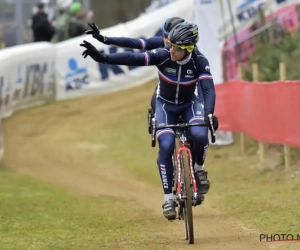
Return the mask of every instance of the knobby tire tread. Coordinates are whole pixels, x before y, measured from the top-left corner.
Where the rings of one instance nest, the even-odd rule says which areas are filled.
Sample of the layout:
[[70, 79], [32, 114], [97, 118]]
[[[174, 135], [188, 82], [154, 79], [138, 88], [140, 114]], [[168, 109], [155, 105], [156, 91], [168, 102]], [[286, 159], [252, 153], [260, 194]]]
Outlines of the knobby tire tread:
[[182, 162], [184, 170], [184, 177], [186, 192], [186, 197], [187, 195], [186, 202], [185, 206], [186, 205], [185, 209], [186, 209], [188, 231], [189, 233], [189, 244], [194, 244], [194, 233], [193, 220], [192, 201], [191, 183], [190, 170], [189, 160], [188, 155], [186, 151], [182, 151]]

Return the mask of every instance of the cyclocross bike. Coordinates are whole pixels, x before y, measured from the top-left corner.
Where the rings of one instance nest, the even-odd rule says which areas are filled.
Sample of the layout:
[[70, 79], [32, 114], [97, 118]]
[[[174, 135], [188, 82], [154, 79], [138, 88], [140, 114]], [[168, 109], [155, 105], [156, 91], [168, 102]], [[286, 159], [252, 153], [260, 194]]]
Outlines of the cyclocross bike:
[[156, 120], [153, 116], [152, 110], [148, 109], [148, 131], [151, 135], [152, 143], [152, 147], [155, 147], [156, 143], [156, 131], [161, 129], [168, 128], [174, 129], [176, 138], [178, 142], [178, 145], [175, 144], [173, 160], [174, 162], [173, 189], [176, 203], [176, 207], [178, 207], [177, 219], [184, 220], [185, 224], [186, 240], [188, 240], [190, 244], [194, 244], [194, 238], [193, 217], [192, 206], [200, 205], [197, 202], [197, 187], [194, 175], [192, 155], [190, 145], [187, 141], [187, 129], [193, 126], [208, 126], [211, 133], [211, 142], [215, 143], [215, 132], [213, 126], [212, 114], [209, 117], [209, 124], [204, 123], [197, 123], [187, 124], [179, 117], [177, 125], [169, 125], [156, 127]]

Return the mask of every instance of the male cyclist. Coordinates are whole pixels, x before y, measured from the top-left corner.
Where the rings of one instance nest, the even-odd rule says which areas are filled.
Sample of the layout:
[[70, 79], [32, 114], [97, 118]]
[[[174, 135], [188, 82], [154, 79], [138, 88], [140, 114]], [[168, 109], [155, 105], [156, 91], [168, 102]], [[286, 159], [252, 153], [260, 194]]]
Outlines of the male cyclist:
[[[176, 124], [179, 115], [183, 117], [184, 122], [189, 123], [203, 121], [209, 123], [208, 115], [213, 114], [215, 105], [215, 92], [213, 80], [211, 75], [208, 61], [195, 47], [198, 40], [198, 28], [196, 24], [180, 23], [173, 28], [168, 36], [171, 45], [164, 48], [160, 48], [149, 51], [134, 53], [129, 52], [112, 54], [108, 55], [101, 53], [91, 44], [86, 41], [79, 45], [87, 49], [83, 52], [84, 59], [88, 56], [92, 57], [95, 61], [102, 63], [137, 66], [157, 66], [158, 70], [159, 79], [156, 102], [156, 114], [157, 126], [169, 124]], [[160, 172], [164, 193], [163, 215], [170, 220], [177, 218], [176, 215], [175, 203], [172, 191], [173, 168], [172, 157], [174, 151], [175, 139], [174, 131], [171, 129], [158, 130], [156, 134], [160, 149], [157, 161]], [[207, 173], [204, 168], [204, 163], [208, 148], [208, 128], [196, 126], [189, 129], [194, 141], [195, 162], [194, 166], [196, 183], [200, 194], [206, 194], [210, 187], [210, 183], [207, 178]], [[198, 81], [202, 81], [200, 85], [204, 99], [204, 111], [199, 99], [195, 94], [196, 85]], [[215, 126], [217, 129], [217, 119], [215, 118]]]
[[[109, 45], [115, 45], [121, 47], [133, 48], [134, 49], [150, 50], [158, 48], [163, 48], [169, 44], [168, 37], [170, 32], [177, 24], [185, 22], [185, 20], [179, 17], [173, 17], [166, 19], [163, 23], [161, 27], [162, 36], [157, 36], [151, 37], [147, 39], [131, 38], [125, 37], [107, 37], [102, 35], [97, 25], [93, 23], [88, 25], [92, 28], [86, 31], [86, 34], [89, 34], [102, 43]], [[151, 108], [154, 115], [155, 112], [155, 107], [157, 91], [157, 84], [156, 86], [150, 102]], [[200, 86], [197, 87], [197, 92], [202, 104], [203, 104], [203, 97]], [[193, 142], [191, 138], [189, 131], [187, 134], [187, 140], [193, 149]], [[199, 202], [200, 203], [204, 201], [204, 195], [198, 194]], [[193, 156], [193, 163], [194, 161], [194, 153]]]

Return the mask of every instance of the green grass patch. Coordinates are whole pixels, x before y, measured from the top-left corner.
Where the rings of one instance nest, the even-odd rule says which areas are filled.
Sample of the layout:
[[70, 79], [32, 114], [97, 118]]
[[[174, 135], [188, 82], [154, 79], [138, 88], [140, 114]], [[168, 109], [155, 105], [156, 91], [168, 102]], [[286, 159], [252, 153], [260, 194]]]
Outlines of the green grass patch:
[[218, 208], [267, 233], [291, 233], [295, 234], [299, 233], [300, 224], [299, 207], [300, 200], [296, 197], [300, 197], [300, 178], [292, 172], [296, 170], [284, 172], [282, 168], [276, 167], [278, 161], [277, 156], [271, 153], [265, 157], [270, 161], [273, 156], [274, 168], [267, 167], [263, 164], [261, 165], [257, 164], [259, 158], [256, 152], [258, 148], [258, 144], [253, 143], [253, 140], [247, 140], [247, 156], [239, 156], [239, 137], [235, 135], [236, 144], [220, 148], [211, 147], [207, 162], [207, 169], [209, 169], [212, 186], [210, 193], [214, 207]]
[[103, 143], [109, 146], [102, 151], [101, 155], [99, 155], [99, 161], [104, 162], [108, 162], [118, 166], [134, 178], [142, 180], [149, 184], [157, 186], [161, 186], [160, 178], [156, 163], [158, 148], [158, 143], [154, 149], [151, 145], [151, 139], [150, 134], [148, 134], [147, 116], [148, 104], [143, 103], [133, 110], [125, 112], [121, 117], [119, 115], [108, 120], [103, 120], [102, 124], [96, 124], [95, 127], [88, 131], [84, 136], [92, 143]]
[[166, 241], [161, 228], [165, 221], [158, 218], [149, 211], [140, 208], [134, 201], [126, 200], [121, 200], [105, 196], [96, 197], [78, 196], [71, 194], [65, 190], [7, 170], [1, 166], [0, 171], [0, 209], [1, 213], [0, 218], [0, 248], [5, 250], [16, 249], [28, 250], [93, 249], [154, 249], [150, 246], [160, 246], [165, 249], [168, 249], [164, 242]]

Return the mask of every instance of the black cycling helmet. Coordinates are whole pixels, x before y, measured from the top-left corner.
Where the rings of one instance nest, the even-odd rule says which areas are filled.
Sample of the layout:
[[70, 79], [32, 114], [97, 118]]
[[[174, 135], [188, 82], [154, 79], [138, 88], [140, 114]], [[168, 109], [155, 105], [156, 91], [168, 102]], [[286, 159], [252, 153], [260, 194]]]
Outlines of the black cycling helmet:
[[166, 19], [162, 26], [161, 27], [162, 32], [164, 35], [168, 35], [169, 33], [172, 29], [174, 27], [178, 24], [181, 23], [185, 22], [185, 20], [179, 17], [174, 17]]
[[198, 27], [196, 24], [188, 23], [179, 23], [181, 24], [177, 24], [170, 32], [168, 36], [168, 38], [171, 44], [182, 45], [195, 45], [198, 41]]

